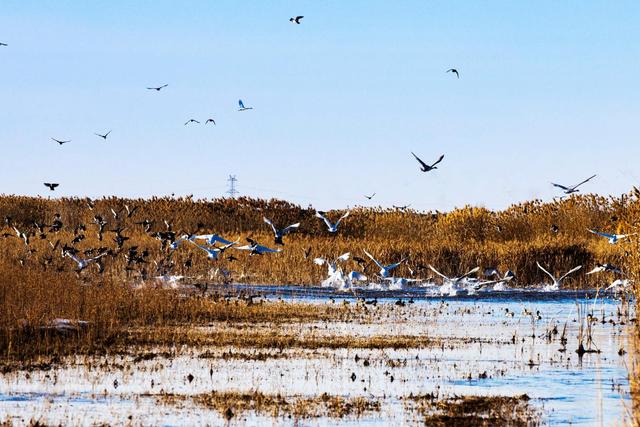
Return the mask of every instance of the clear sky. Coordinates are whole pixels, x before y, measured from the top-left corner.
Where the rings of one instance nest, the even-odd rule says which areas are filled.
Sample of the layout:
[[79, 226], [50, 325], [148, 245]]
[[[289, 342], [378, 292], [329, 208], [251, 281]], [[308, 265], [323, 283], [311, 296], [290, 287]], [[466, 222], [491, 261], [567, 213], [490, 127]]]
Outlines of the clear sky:
[[[121, 1], [3, 0], [0, 6], [0, 41], [10, 46], [0, 48], [0, 192], [31, 195], [88, 196], [116, 195], [133, 197], [171, 194], [213, 198], [224, 195], [228, 174], [238, 175], [238, 190], [244, 195], [281, 198], [326, 209], [358, 205], [410, 205], [418, 209], [447, 209], [468, 204], [497, 208], [535, 197], [549, 199], [556, 193], [549, 181], [574, 184], [596, 172], [599, 176], [582, 189], [603, 194], [621, 194], [640, 182], [638, 130], [640, 122], [640, 1], [355, 1], [333, 0], [295, 1]], [[446, 154], [438, 171], [422, 174], [410, 151], [429, 161]], [[182, 125], [189, 117], [204, 121], [213, 116], [218, 126]], [[61, 183], [54, 194], [42, 185], [45, 180]], [[255, 110], [237, 112], [238, 98]], [[113, 129], [106, 143], [93, 135]], [[288, 22], [294, 15], [305, 15], [301, 26]], [[145, 86], [170, 85], [160, 92], [145, 90]], [[49, 138], [73, 140], [61, 148]], [[444, 71], [457, 67], [460, 79]], [[372, 202], [362, 195], [377, 192]]]

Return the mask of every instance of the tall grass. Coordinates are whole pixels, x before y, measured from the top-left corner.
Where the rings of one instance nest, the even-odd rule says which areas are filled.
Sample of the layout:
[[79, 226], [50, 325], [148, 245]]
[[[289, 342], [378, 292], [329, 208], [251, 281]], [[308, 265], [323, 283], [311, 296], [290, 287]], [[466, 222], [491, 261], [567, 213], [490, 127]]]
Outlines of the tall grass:
[[[455, 274], [476, 266], [510, 269], [517, 273], [519, 286], [541, 283], [546, 279], [534, 264], [538, 261], [552, 271], [563, 272], [580, 263], [589, 269], [596, 262], [610, 262], [627, 270], [633, 279], [640, 277], [640, 260], [638, 240], [612, 245], [586, 231], [588, 227], [610, 232], [633, 232], [640, 223], [640, 202], [635, 191], [620, 197], [578, 196], [547, 203], [537, 200], [519, 204], [498, 212], [476, 207], [464, 207], [447, 213], [355, 207], [335, 235], [328, 232], [323, 222], [313, 216], [316, 210], [279, 200], [235, 199], [195, 200], [188, 198], [120, 199], [106, 198], [94, 201], [90, 210], [85, 199], [49, 199], [6, 195], [0, 196], [0, 218], [10, 217], [12, 226], [31, 234], [28, 247], [7, 224], [1, 232], [9, 236], [0, 240], [0, 355], [15, 354], [37, 327], [56, 317], [88, 320], [92, 326], [91, 331], [75, 342], [79, 347], [104, 342], [124, 327], [202, 321], [246, 316], [247, 320], [279, 318], [294, 315], [295, 310], [237, 306], [200, 298], [185, 298], [174, 292], [155, 289], [134, 289], [129, 285], [142, 282], [143, 270], [147, 277], [156, 276], [156, 264], [163, 260], [174, 263], [173, 274], [181, 274], [205, 282], [221, 282], [225, 277], [213, 273], [219, 267], [233, 271], [233, 280], [255, 283], [290, 284], [319, 284], [327, 270], [311, 262], [317, 256], [333, 257], [348, 251], [364, 258], [363, 248], [382, 261], [391, 263], [407, 257], [408, 261], [395, 271], [395, 275], [428, 278], [428, 271], [419, 267], [431, 264], [447, 274]], [[283, 253], [249, 257], [246, 253], [232, 251], [237, 260], [209, 261], [203, 252], [191, 245], [183, 245], [168, 258], [168, 251], [161, 249], [160, 242], [134, 222], [153, 221], [152, 232], [166, 230], [165, 219], [177, 233], [218, 233], [229, 239], [253, 238], [273, 248], [273, 235], [263, 220], [264, 215], [281, 227], [297, 222], [301, 223], [299, 231], [286, 236]], [[115, 255], [105, 257], [105, 270], [101, 275], [92, 265], [77, 276], [72, 260], [62, 257], [60, 249], [53, 250], [49, 243], [69, 244], [77, 233], [87, 237], [74, 246], [81, 251], [98, 247], [112, 248]], [[109, 222], [105, 230], [121, 228], [128, 239], [120, 252], [113, 241], [114, 233], [106, 231], [101, 242], [98, 238], [94, 215], [100, 215]], [[572, 287], [596, 287], [611, 279], [608, 275], [586, 277], [582, 272], [565, 285]], [[149, 252], [144, 262], [128, 268], [124, 255], [132, 245]], [[64, 225], [60, 232], [48, 232], [42, 239], [33, 223], [50, 224], [57, 213]], [[57, 340], [39, 339], [38, 346], [29, 346], [36, 354], [50, 353]], [[131, 218], [127, 217], [124, 205], [138, 208]], [[348, 269], [360, 269], [359, 265], [350, 259]], [[366, 273], [373, 275], [377, 269], [370, 265]], [[341, 212], [328, 212], [329, 218], [336, 218]], [[116, 220], [111, 213], [112, 209], [120, 213]]]

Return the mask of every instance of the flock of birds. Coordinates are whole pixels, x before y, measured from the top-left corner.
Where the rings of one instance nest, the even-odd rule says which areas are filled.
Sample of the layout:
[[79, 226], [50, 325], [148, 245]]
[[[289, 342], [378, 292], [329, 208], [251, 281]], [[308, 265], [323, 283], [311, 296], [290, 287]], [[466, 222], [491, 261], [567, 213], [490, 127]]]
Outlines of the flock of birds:
[[[134, 223], [143, 227], [146, 232], [160, 241], [162, 250], [169, 252], [167, 256], [157, 263], [154, 277], [175, 282], [184, 276], [170, 275], [174, 265], [171, 261], [171, 254], [183, 244], [189, 244], [206, 254], [208, 260], [216, 260], [229, 249], [247, 251], [251, 256], [282, 252], [282, 250], [266, 247], [248, 236], [246, 245], [239, 245], [240, 241], [230, 241], [216, 234], [186, 234], [176, 233], [169, 222], [165, 221], [166, 230], [152, 231], [152, 222], [147, 220]], [[121, 217], [132, 218], [136, 210], [126, 206], [126, 215], [111, 209], [114, 219], [119, 225], [110, 231], [114, 234], [115, 249], [104, 247], [85, 250], [82, 257], [75, 245], [84, 239], [85, 224], [75, 228], [73, 241], [62, 245], [61, 254], [76, 263], [78, 275], [90, 265], [96, 265], [100, 273], [104, 271], [103, 259], [124, 254], [128, 270], [135, 264], [147, 264], [148, 250], [141, 251], [135, 246], [124, 248], [125, 243], [129, 238], [122, 234], [128, 228], [123, 225]], [[431, 265], [417, 267], [421, 269], [429, 270], [442, 280], [436, 288], [441, 295], [455, 295], [461, 292], [474, 293], [483, 289], [506, 290], [509, 282], [516, 280], [515, 274], [509, 270], [503, 275], [495, 268], [484, 269], [485, 280], [474, 278], [481, 268], [477, 267], [459, 276], [454, 277], [443, 274]], [[334, 259], [314, 258], [315, 265], [327, 265], [327, 279], [322, 282], [323, 286], [331, 286], [340, 291], [354, 290], [361, 283], [370, 279], [364, 274], [368, 266], [363, 258], [352, 257], [365, 271], [351, 271], [346, 275], [340, 265], [351, 257], [351, 253], [345, 253]], [[403, 259], [391, 264], [384, 264], [367, 251], [362, 251], [378, 269], [375, 286], [389, 290], [400, 289], [410, 286], [424, 286], [425, 279], [394, 277], [392, 272], [407, 260]], [[33, 222], [37, 230], [23, 231], [12, 225], [11, 217], [4, 218], [6, 225], [13, 227], [15, 234], [29, 247], [31, 236], [37, 235], [46, 240], [45, 227], [51, 233], [58, 233], [62, 228], [61, 216], [57, 214], [50, 226]], [[589, 274], [608, 272], [621, 276], [606, 289], [628, 289], [631, 282], [618, 267], [607, 264], [598, 264]], [[583, 267], [578, 265], [558, 278], [537, 262], [537, 267], [550, 278], [552, 282], [545, 286], [544, 290], [560, 290], [565, 279]], [[284, 237], [299, 228], [299, 222], [280, 229], [265, 216], [264, 221], [272, 229], [275, 245], [284, 245]], [[349, 210], [334, 222], [327, 218], [326, 213], [319, 211], [315, 216], [324, 221], [329, 233], [337, 233], [341, 222], [349, 216]], [[575, 185], [551, 184], [562, 191], [564, 197], [580, 191], [579, 188], [597, 176], [593, 175]], [[433, 172], [446, 156], [440, 155], [433, 163], [427, 163], [411, 151], [422, 172]], [[635, 234], [611, 234], [589, 229], [591, 233], [608, 239], [609, 243], [614, 244]], [[98, 229], [99, 240], [102, 241], [107, 222], [102, 215], [94, 215], [94, 222]], [[238, 112], [252, 110], [253, 106], [246, 106], [241, 98], [238, 102]], [[157, 86], [148, 86], [146, 90], [159, 92], [168, 87], [167, 83]], [[49, 191], [55, 191], [60, 184], [55, 182], [44, 182]], [[289, 19], [292, 24], [300, 25], [304, 16], [296, 16]], [[93, 134], [106, 141], [112, 130], [102, 133], [97, 132]], [[53, 141], [61, 146], [73, 141], [51, 137]], [[460, 72], [454, 67], [445, 71], [460, 78]], [[190, 118], [183, 125], [201, 124], [200, 120]], [[54, 251], [61, 245], [59, 240], [55, 243], [49, 242]], [[140, 273], [145, 281], [149, 275], [143, 267]], [[208, 118], [204, 123], [216, 125], [215, 118]], [[216, 269], [228, 277], [231, 273], [222, 269]], [[369, 201], [375, 196], [376, 192], [365, 196]], [[8, 47], [7, 43], [0, 42], [0, 47]], [[13, 234], [4, 232], [3, 237], [9, 237]], [[93, 210], [94, 206], [89, 200], [88, 207]], [[232, 254], [226, 259], [237, 260]], [[45, 259], [45, 263], [53, 261], [50, 257]], [[437, 286], [428, 281], [426, 286]], [[397, 209], [407, 209], [406, 205]]]

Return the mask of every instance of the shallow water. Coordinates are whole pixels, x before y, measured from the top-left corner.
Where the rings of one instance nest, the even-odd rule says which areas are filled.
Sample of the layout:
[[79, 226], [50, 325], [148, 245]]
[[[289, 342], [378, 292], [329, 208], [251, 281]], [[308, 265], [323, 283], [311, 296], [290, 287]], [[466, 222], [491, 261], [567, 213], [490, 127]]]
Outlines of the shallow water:
[[[534, 406], [541, 409], [544, 424], [605, 425], [622, 424], [629, 404], [628, 355], [619, 355], [618, 350], [628, 347], [626, 329], [617, 313], [621, 302], [609, 297], [600, 297], [593, 303], [594, 292], [546, 292], [516, 291], [443, 298], [426, 295], [423, 289], [362, 295], [370, 302], [377, 297], [377, 305], [368, 304], [373, 322], [326, 322], [277, 325], [278, 333], [364, 337], [383, 335], [412, 335], [444, 338], [443, 344], [432, 348], [367, 350], [359, 349], [287, 349], [171, 348], [172, 356], [134, 363], [131, 356], [84, 358], [71, 359], [65, 366], [48, 371], [14, 372], [0, 376], [0, 420], [10, 419], [18, 425], [36, 419], [53, 424], [121, 423], [179, 425], [219, 425], [226, 420], [213, 409], [197, 407], [188, 399], [177, 404], [160, 401], [157, 396], [161, 391], [186, 396], [213, 391], [258, 391], [286, 396], [316, 396], [323, 393], [348, 397], [361, 396], [381, 401], [381, 411], [356, 419], [304, 419], [302, 425], [351, 424], [388, 425], [390, 421], [412, 425], [421, 423], [421, 417], [407, 410], [403, 397], [435, 392], [441, 395], [529, 395]], [[335, 294], [325, 288], [279, 287], [237, 285], [227, 291], [243, 290], [263, 297], [331, 304], [357, 303], [351, 294]], [[576, 297], [579, 304], [594, 310], [593, 341], [601, 353], [589, 353], [580, 358], [576, 355], [578, 323]], [[234, 425], [272, 424], [274, 420], [265, 414], [246, 413], [231, 420]], [[269, 354], [264, 360], [247, 360], [242, 358], [198, 357], [206, 351], [218, 356], [230, 351], [245, 354]], [[560, 333], [566, 322], [567, 328], [566, 352], [561, 352], [560, 336], [548, 341], [544, 334], [557, 324]], [[413, 302], [402, 307], [395, 304], [400, 297], [406, 303], [412, 298]], [[295, 424], [297, 420], [278, 418], [278, 423]], [[616, 323], [601, 323], [602, 312], [607, 322], [611, 319]], [[191, 383], [187, 378], [190, 373], [195, 377]], [[274, 325], [255, 325], [266, 329]]]

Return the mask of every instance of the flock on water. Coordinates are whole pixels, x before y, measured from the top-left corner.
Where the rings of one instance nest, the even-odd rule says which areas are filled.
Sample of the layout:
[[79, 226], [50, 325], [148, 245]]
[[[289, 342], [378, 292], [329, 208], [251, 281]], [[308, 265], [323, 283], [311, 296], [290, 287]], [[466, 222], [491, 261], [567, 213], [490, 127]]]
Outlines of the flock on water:
[[[394, 270], [407, 261], [406, 257], [386, 265], [366, 250], [361, 250], [379, 270], [370, 278], [364, 273], [369, 263], [360, 257], [352, 257], [363, 271], [354, 270], [345, 275], [341, 264], [350, 259], [351, 253], [345, 253], [333, 259], [317, 257], [312, 260], [316, 265], [327, 265], [327, 277], [321, 285], [334, 287], [341, 291], [355, 290], [360, 286], [389, 290], [420, 286], [433, 288], [442, 295], [455, 295], [461, 292], [471, 294], [484, 290], [502, 291], [508, 289], [508, 284], [516, 279], [515, 273], [509, 270], [503, 275], [495, 268], [484, 269], [482, 280], [476, 277], [481, 267], [476, 267], [458, 276], [447, 276], [431, 265], [418, 266], [418, 270], [428, 271], [436, 275], [424, 279], [399, 277], [393, 275]], [[123, 234], [130, 225], [125, 223], [136, 214], [137, 207], [131, 209], [125, 205], [125, 212], [110, 209], [116, 228], [110, 230], [115, 247], [106, 246], [80, 251], [75, 245], [83, 240], [87, 225], [82, 224], [74, 230], [74, 238], [69, 242], [61, 243], [59, 239], [54, 243], [49, 238], [49, 234], [55, 234], [63, 229], [62, 217], [57, 214], [50, 225], [34, 223], [34, 229], [22, 230], [13, 225], [11, 217], [5, 217], [5, 225], [12, 228], [16, 235], [28, 248], [31, 244], [30, 237], [37, 236], [48, 241], [53, 252], [60, 249], [62, 257], [68, 258], [76, 265], [78, 274], [94, 264], [102, 274], [105, 258], [123, 256], [126, 261], [127, 269], [134, 270], [137, 265], [143, 280], [149, 279], [150, 273], [146, 268], [149, 252], [134, 246], [125, 247], [128, 237]], [[150, 277], [175, 281], [182, 277], [172, 274], [171, 254], [185, 244], [195, 247], [211, 261], [217, 260], [230, 250], [246, 251], [250, 256], [276, 254], [284, 250], [271, 248], [260, 243], [250, 237], [246, 237], [247, 244], [241, 246], [239, 241], [228, 240], [216, 234], [191, 234], [177, 233], [167, 220], [163, 230], [154, 229], [154, 222], [144, 219], [133, 224], [143, 227], [144, 232], [157, 239], [166, 255], [156, 266]], [[618, 267], [606, 263], [596, 265], [587, 275], [606, 272], [620, 276], [606, 289], [625, 290], [630, 289], [630, 281]], [[264, 222], [273, 232], [275, 246], [284, 246], [284, 237], [298, 230], [300, 222], [282, 227], [264, 216]], [[537, 262], [538, 268], [552, 280], [541, 289], [549, 291], [562, 290], [563, 281], [581, 269], [580, 264], [558, 277]], [[349, 217], [348, 210], [333, 222], [325, 212], [319, 211], [314, 215], [324, 222], [330, 235], [338, 233], [340, 224]], [[550, 184], [562, 190], [562, 198], [580, 191], [580, 187], [596, 177], [595, 174], [575, 185]], [[431, 163], [426, 162], [411, 151], [422, 172], [433, 172], [444, 159], [444, 153]], [[607, 239], [610, 244], [615, 244], [636, 234], [611, 234], [589, 228], [590, 233]], [[95, 213], [94, 222], [101, 243], [108, 223], [104, 215]], [[165, 83], [160, 85], [146, 87], [148, 91], [161, 92], [170, 85]], [[253, 110], [253, 106], [248, 106], [239, 98], [238, 103], [238, 112]], [[72, 139], [50, 138], [60, 146], [71, 143]], [[61, 184], [54, 182], [44, 182], [49, 191], [55, 191]], [[106, 132], [93, 134], [106, 142], [111, 133], [111, 129]], [[301, 25], [304, 15], [289, 18], [290, 23]], [[450, 68], [445, 71], [460, 79], [460, 71], [456, 68]], [[200, 120], [191, 117], [183, 125], [201, 124]], [[203, 123], [216, 125], [215, 118], [209, 118]], [[239, 260], [231, 253], [226, 259], [233, 261]], [[87, 205], [91, 211], [95, 206], [89, 199]], [[371, 200], [377, 194], [374, 192], [364, 198]], [[393, 207], [402, 210], [408, 209], [410, 205]], [[5, 232], [2, 237], [12, 237], [13, 234]], [[8, 43], [0, 42], [0, 47], [8, 47]], [[418, 273], [409, 267], [412, 277]], [[229, 271], [217, 269], [229, 277]], [[438, 278], [441, 284], [435, 284], [433, 278]], [[47, 257], [44, 262], [51, 262], [52, 257]], [[306, 259], [310, 254], [311, 248], [305, 254]]]

